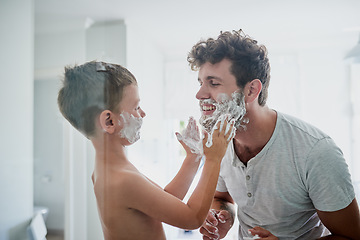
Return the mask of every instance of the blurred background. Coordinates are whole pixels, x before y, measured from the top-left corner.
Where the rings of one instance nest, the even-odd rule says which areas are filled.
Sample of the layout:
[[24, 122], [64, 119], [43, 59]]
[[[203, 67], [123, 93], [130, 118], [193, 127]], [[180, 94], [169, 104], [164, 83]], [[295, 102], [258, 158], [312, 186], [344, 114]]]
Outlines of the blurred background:
[[[271, 67], [271, 76], [268, 105], [278, 111], [296, 116], [318, 127], [331, 136], [344, 152], [356, 189], [360, 181], [360, 98], [358, 92], [360, 88], [360, 1], [356, 0], [246, 1], [242, 0], [204, 1], [122, 0], [0, 0], [0, 79], [1, 83], [0, 94], [1, 117], [0, 122], [0, 239], [27, 239], [26, 229], [35, 211], [43, 211], [49, 240], [53, 236], [68, 240], [103, 239], [90, 178], [93, 168], [93, 150], [90, 142], [72, 128], [59, 113], [56, 101], [64, 66], [83, 63], [92, 60], [106, 61], [125, 65], [138, 79], [142, 107], [147, 114], [141, 133], [141, 140], [127, 148], [129, 159], [149, 177], [162, 186], [166, 185], [179, 168], [184, 155], [175, 136], [191, 115], [199, 119], [200, 113], [195, 95], [198, 89], [197, 74], [189, 69], [186, 58], [192, 46], [201, 39], [216, 38], [220, 32], [240, 29], [268, 48]], [[187, 232], [165, 225], [168, 239], [200, 239], [197, 231]], [[226, 239], [236, 239], [236, 228]]]

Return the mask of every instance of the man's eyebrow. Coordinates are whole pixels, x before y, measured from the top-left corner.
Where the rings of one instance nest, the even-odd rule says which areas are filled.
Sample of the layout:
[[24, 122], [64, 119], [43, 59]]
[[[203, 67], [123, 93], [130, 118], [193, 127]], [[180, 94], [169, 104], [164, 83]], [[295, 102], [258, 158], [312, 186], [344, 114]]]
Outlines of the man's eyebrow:
[[[218, 81], [222, 81], [222, 79], [218, 77], [214, 76], [208, 76], [204, 79], [208, 81], [210, 80], [214, 80], [213, 79]], [[199, 77], [198, 80], [200, 83], [202, 81]]]
[[223, 81], [222, 80], [220, 77], [212, 76], [208, 76], [207, 75], [206, 80], [210, 80], [214, 79], [219, 81]]

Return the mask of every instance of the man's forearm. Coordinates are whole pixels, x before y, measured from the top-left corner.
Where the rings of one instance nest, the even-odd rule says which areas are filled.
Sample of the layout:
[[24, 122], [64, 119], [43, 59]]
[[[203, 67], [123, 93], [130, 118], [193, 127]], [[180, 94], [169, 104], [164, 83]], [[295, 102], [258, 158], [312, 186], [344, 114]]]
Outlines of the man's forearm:
[[211, 209], [221, 210], [225, 210], [229, 212], [231, 216], [231, 224], [235, 223], [234, 222], [235, 216], [235, 208], [234, 204], [230, 202], [223, 199], [214, 197], [214, 198]]
[[330, 236], [327, 236], [323, 237], [317, 239], [319, 240], [351, 240], [350, 238], [346, 238], [341, 236], [329, 235]]

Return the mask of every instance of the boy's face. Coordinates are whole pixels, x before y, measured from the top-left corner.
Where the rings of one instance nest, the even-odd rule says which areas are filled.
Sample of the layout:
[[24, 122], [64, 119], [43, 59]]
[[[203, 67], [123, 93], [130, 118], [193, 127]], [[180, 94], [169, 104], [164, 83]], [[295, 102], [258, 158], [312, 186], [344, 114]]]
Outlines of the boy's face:
[[128, 145], [133, 143], [140, 139], [140, 131], [142, 124], [142, 118], [146, 115], [144, 111], [140, 108], [139, 104], [140, 100], [138, 92], [138, 87], [134, 84], [126, 86], [123, 90], [123, 97], [119, 105], [119, 111], [120, 113], [118, 117], [119, 135], [125, 142], [121, 143], [124, 145]]
[[138, 91], [138, 86], [134, 84], [133, 84], [126, 86], [123, 91], [123, 95], [122, 100], [119, 105], [120, 111], [121, 112], [126, 112], [135, 117], [138, 118], [140, 117], [143, 118], [147, 115], [145, 113], [140, 107], [140, 99]]

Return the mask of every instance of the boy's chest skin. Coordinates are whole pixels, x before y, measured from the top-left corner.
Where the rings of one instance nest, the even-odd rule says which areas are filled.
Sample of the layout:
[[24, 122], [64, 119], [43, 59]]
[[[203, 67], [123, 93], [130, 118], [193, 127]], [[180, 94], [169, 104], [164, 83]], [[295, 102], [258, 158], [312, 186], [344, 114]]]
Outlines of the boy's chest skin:
[[110, 232], [113, 234], [106, 234], [105, 229], [104, 231], [105, 239], [108, 240], [130, 239], [149, 240], [164, 240], [166, 239], [162, 223], [152, 218], [137, 210], [131, 209], [126, 209], [116, 212], [116, 218], [117, 220], [113, 219], [113, 221], [116, 221], [116, 224], [112, 224], [108, 230]]
[[94, 187], [101, 224], [104, 234], [105, 240], [134, 239], [161, 240], [166, 239], [162, 223], [137, 210], [126, 207], [126, 195], [121, 202], [116, 198], [112, 192], [108, 191], [101, 187], [101, 176], [97, 176], [97, 183]]

